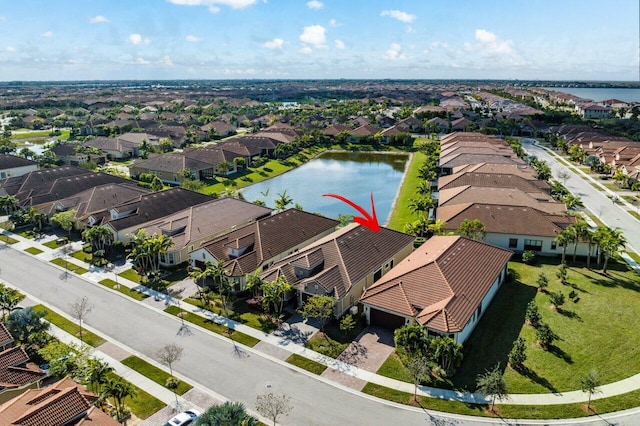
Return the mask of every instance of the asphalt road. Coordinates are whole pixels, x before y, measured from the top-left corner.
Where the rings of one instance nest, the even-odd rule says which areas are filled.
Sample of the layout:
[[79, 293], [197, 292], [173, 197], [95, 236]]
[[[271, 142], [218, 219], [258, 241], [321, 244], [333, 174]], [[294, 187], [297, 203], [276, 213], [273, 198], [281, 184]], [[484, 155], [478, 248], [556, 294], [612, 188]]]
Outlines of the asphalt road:
[[620, 206], [614, 204], [612, 200], [608, 198], [606, 194], [596, 189], [587, 181], [580, 176], [574, 173], [567, 167], [559, 162], [542, 148], [532, 144], [530, 139], [522, 139], [522, 146], [530, 155], [534, 155], [538, 158], [547, 162], [551, 169], [554, 177], [557, 178], [559, 173], [562, 171], [568, 172], [569, 177], [564, 185], [573, 194], [580, 197], [584, 205], [596, 216], [604, 223], [611, 228], [619, 228], [623, 233], [628, 242], [627, 247], [640, 254], [640, 223]]
[[[554, 421], [530, 421], [510, 422], [505, 419], [485, 419], [431, 412], [395, 404], [377, 399], [325, 382], [320, 378], [302, 373], [251, 350], [236, 350], [231, 342], [190, 326], [191, 335], [179, 337], [180, 320], [72, 275], [64, 280], [61, 269], [0, 243], [0, 273], [3, 279], [35, 297], [64, 312], [70, 313], [70, 304], [79, 297], [86, 296], [93, 305], [93, 309], [85, 321], [92, 328], [140, 353], [154, 359], [158, 349], [167, 343], [176, 342], [185, 349], [184, 358], [173, 366], [176, 373], [232, 400], [242, 402], [251, 409], [255, 409], [255, 397], [270, 391], [287, 394], [292, 398], [293, 409], [289, 415], [280, 419], [282, 425], [413, 425], [554, 424], [577, 424], [602, 425], [603, 417], [594, 417], [589, 419]], [[638, 410], [609, 418], [619, 425], [637, 425]]]

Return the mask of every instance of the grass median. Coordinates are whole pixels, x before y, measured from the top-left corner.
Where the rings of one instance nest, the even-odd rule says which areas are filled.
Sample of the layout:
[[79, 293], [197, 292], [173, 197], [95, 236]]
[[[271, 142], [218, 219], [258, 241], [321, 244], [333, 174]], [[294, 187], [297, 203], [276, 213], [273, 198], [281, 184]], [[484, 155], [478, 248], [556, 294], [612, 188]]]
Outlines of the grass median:
[[[159, 368], [147, 362], [142, 359], [132, 355], [122, 360], [121, 363], [150, 379], [160, 385], [166, 388], [167, 381], [171, 376], [170, 374]], [[178, 386], [175, 390], [175, 394], [182, 395], [193, 388], [191, 385], [179, 379]]]
[[149, 296], [136, 290], [134, 290], [124, 285], [116, 283], [115, 281], [107, 278], [100, 281], [99, 280], [99, 284], [115, 290], [134, 299], [139, 301], [149, 297]]
[[88, 269], [82, 267], [61, 258], [55, 258], [49, 261], [70, 271], [80, 275], [88, 272]]
[[293, 354], [285, 360], [286, 362], [299, 367], [310, 372], [315, 374], [320, 375], [326, 370], [327, 366], [310, 359], [304, 357], [297, 354]]
[[[40, 312], [46, 311], [45, 319], [52, 324], [75, 337], [80, 338], [80, 329], [79, 325], [46, 307], [43, 305], [35, 305], [33, 309]], [[82, 341], [92, 347], [97, 347], [104, 343], [106, 340], [83, 327], [82, 330]]]

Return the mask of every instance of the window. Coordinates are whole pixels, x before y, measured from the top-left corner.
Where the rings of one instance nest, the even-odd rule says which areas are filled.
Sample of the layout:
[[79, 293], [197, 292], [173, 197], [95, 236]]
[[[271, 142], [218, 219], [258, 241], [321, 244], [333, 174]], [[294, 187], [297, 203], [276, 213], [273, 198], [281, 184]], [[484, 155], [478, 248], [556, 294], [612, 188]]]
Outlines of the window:
[[374, 282], [378, 280], [382, 277], [382, 269], [378, 269], [374, 274]]
[[551, 248], [552, 250], [556, 250], [557, 246], [557, 242], [555, 240], [551, 242]]
[[476, 311], [476, 320], [479, 319], [482, 313], [482, 305], [479, 305]]
[[510, 238], [508, 247], [511, 248], [517, 248], [518, 240], [517, 238]]
[[525, 239], [524, 242], [524, 250], [530, 250], [536, 252], [540, 252], [542, 249], [542, 240], [533, 240]]

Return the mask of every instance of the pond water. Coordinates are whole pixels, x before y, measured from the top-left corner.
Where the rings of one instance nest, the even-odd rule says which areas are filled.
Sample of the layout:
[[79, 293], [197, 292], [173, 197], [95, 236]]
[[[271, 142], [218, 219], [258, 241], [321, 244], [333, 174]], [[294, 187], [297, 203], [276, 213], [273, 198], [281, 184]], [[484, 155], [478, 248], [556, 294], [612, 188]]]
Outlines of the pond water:
[[319, 213], [327, 217], [336, 218], [340, 213], [361, 216], [357, 211], [342, 201], [329, 197], [322, 197], [326, 193], [333, 193], [345, 197], [364, 208], [367, 212], [371, 213], [370, 193], [373, 193], [378, 220], [381, 225], [387, 222], [395, 198], [404, 174], [406, 164], [409, 157], [405, 154], [348, 152], [326, 152], [292, 171], [242, 189], [242, 193], [248, 201], [263, 200], [270, 207], [274, 207], [274, 202], [285, 190], [295, 203], [300, 204], [305, 211]]

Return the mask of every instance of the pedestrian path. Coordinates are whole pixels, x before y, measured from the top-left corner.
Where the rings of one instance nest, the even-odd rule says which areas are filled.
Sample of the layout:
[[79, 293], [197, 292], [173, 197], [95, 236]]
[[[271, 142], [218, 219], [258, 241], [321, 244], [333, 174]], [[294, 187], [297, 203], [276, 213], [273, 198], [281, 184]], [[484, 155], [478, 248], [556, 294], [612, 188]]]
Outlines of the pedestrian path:
[[[153, 306], [161, 311], [169, 305], [174, 305], [233, 330], [239, 331], [255, 338], [266, 344], [273, 345], [278, 353], [283, 351], [310, 359], [326, 366], [340, 373], [357, 379], [411, 394], [415, 391], [413, 384], [382, 376], [308, 349], [285, 334], [267, 333], [185, 302], [166, 294], [158, 292], [119, 276], [118, 284], [140, 291], [161, 302]], [[516, 405], [552, 405], [584, 402], [588, 401], [588, 395], [581, 391], [571, 391], [540, 394], [511, 394], [501, 402]], [[485, 404], [491, 401], [486, 395], [422, 386], [418, 386], [417, 395], [447, 400], [478, 404]], [[599, 393], [592, 395], [593, 400], [619, 395], [640, 389], [640, 373], [623, 380], [602, 386]], [[107, 278], [115, 280], [115, 273], [101, 268], [93, 268], [90, 272], [82, 275], [83, 278], [97, 281]], [[253, 352], [267, 356], [275, 362], [280, 362], [292, 368], [297, 368], [282, 360], [283, 356], [277, 357], [270, 356], [268, 349], [262, 352], [255, 348], [247, 348]], [[17, 249], [28, 246], [30, 241], [18, 235], [9, 235], [20, 241], [12, 246]], [[86, 268], [86, 263], [74, 258], [68, 260]], [[45, 260], [50, 257], [43, 253], [35, 256]], [[305, 370], [299, 369], [303, 374], [312, 374]], [[204, 332], [214, 334], [206, 329], [200, 329]], [[198, 327], [194, 323], [189, 326]], [[43, 246], [49, 251], [49, 247]]]

